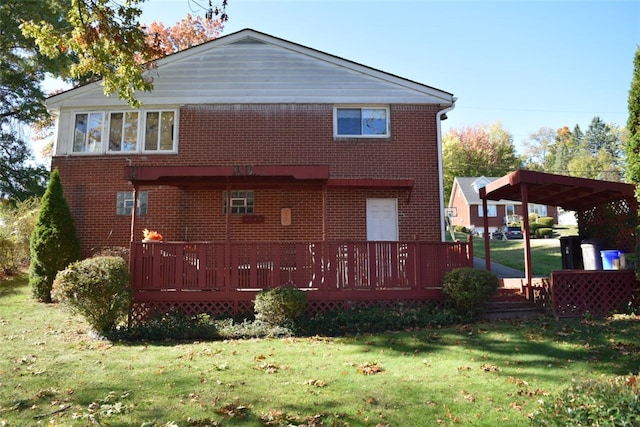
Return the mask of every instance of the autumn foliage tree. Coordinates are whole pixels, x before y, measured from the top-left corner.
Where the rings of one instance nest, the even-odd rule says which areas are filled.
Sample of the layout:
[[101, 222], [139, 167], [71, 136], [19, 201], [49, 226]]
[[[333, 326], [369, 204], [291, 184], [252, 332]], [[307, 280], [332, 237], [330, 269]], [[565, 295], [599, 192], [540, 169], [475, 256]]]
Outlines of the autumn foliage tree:
[[516, 153], [512, 135], [502, 128], [501, 123], [495, 123], [489, 126], [483, 125], [450, 130], [443, 138], [443, 164], [445, 201], [449, 199], [455, 177], [469, 177], [484, 176], [488, 177], [501, 176], [522, 167], [522, 161]]
[[[109, 0], [72, 0], [72, 6], [65, 11], [62, 20], [67, 24], [61, 26], [55, 21], [23, 19], [21, 27], [23, 34], [34, 41], [40, 53], [52, 59], [61, 58], [74, 58], [68, 69], [68, 77], [77, 81], [102, 81], [104, 94], [115, 94], [130, 105], [136, 107], [140, 105], [135, 92], [142, 91], [150, 91], [153, 87], [153, 81], [145, 72], [154, 66], [152, 60], [163, 55], [157, 44], [147, 44], [147, 34], [140, 22], [141, 5], [146, 0], [130, 0], [120, 3]], [[224, 0], [219, 8], [211, 6], [207, 13], [207, 19], [213, 19], [214, 14], [221, 23], [228, 19], [225, 9], [228, 1]]]
[[169, 55], [176, 52], [198, 45], [218, 37], [223, 29], [223, 23], [219, 20], [214, 20], [206, 19], [200, 16], [193, 17], [190, 13], [187, 16], [172, 26], [167, 27], [162, 23], [154, 21], [145, 28], [146, 36], [146, 43], [163, 56]]

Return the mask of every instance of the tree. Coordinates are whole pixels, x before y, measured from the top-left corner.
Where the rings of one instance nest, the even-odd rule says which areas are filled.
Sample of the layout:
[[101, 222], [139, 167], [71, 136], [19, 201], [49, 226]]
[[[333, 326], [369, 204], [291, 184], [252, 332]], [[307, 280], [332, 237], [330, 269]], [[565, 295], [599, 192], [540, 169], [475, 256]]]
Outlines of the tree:
[[567, 126], [560, 128], [556, 133], [556, 142], [549, 148], [549, 152], [545, 164], [545, 171], [556, 174], [565, 175], [569, 175], [569, 169], [568, 164], [577, 152], [578, 141], [581, 137], [582, 133], [578, 125], [575, 126], [573, 134]]
[[48, 21], [57, 29], [65, 24], [61, 19], [69, 6], [65, 0], [1, 0], [0, 5], [0, 198], [9, 198], [15, 201], [42, 196], [45, 190], [48, 173], [45, 168], [33, 164], [31, 153], [26, 140], [24, 131], [26, 124], [35, 122], [47, 115], [43, 102], [45, 95], [39, 85], [47, 73], [63, 75], [70, 62], [69, 57], [60, 57], [53, 60], [41, 54], [36, 47], [34, 41], [24, 36], [19, 27], [21, 20]]
[[28, 260], [29, 256], [30, 237], [33, 231], [37, 217], [40, 203], [38, 199], [33, 198], [24, 201], [20, 201], [13, 204], [5, 200], [0, 206], [0, 266], [6, 273], [10, 274], [18, 270], [19, 267]]
[[636, 50], [634, 61], [634, 68], [628, 101], [628, 106], [629, 116], [627, 122], [627, 140], [625, 150], [627, 156], [626, 173], [626, 177], [629, 182], [636, 184], [636, 197], [640, 200], [640, 170], [640, 45]]
[[43, 196], [37, 221], [31, 237], [30, 248], [31, 260], [29, 274], [29, 282], [32, 288], [34, 297], [43, 302], [51, 302], [51, 292], [54, 280], [58, 272], [65, 269], [69, 263], [75, 261], [79, 258], [80, 244], [77, 237], [73, 219], [68, 205], [63, 194], [63, 189], [57, 169], [51, 175], [47, 189]]
[[[146, 0], [129, 0], [123, 3], [118, 3], [111, 0], [72, 0], [72, 6], [65, 11], [64, 18], [66, 25], [59, 26], [56, 22], [31, 19], [24, 19], [21, 28], [24, 34], [34, 40], [40, 52], [53, 60], [70, 57], [73, 61], [68, 70], [69, 76], [77, 81], [86, 82], [101, 80], [105, 94], [115, 94], [130, 105], [137, 108], [140, 104], [135, 92], [142, 91], [150, 91], [153, 87], [152, 79], [144, 73], [155, 65], [151, 60], [163, 55], [158, 45], [147, 45], [145, 31], [139, 20], [142, 12], [140, 5]], [[228, 19], [226, 12], [227, 0], [223, 0], [222, 6], [208, 9], [207, 18], [212, 19], [214, 14], [222, 24]]]
[[172, 26], [166, 27], [161, 23], [154, 21], [146, 28], [147, 45], [153, 46], [165, 56], [200, 44], [219, 37], [223, 27], [221, 21], [215, 20], [203, 19], [201, 16], [193, 17], [188, 13], [187, 16]]
[[503, 129], [500, 123], [495, 123], [490, 126], [483, 125], [450, 130], [443, 138], [444, 199], [448, 200], [452, 189], [454, 178], [458, 176], [466, 177], [483, 176], [491, 177], [504, 175], [522, 167], [522, 160], [517, 156], [513, 142], [513, 137]]
[[592, 120], [587, 130], [577, 144], [577, 149], [568, 164], [569, 175], [593, 179], [600, 179], [614, 181], [622, 181], [625, 161], [623, 154], [624, 144], [624, 134], [615, 124], [605, 124], [597, 115]]
[[45, 167], [31, 164], [32, 156], [25, 139], [22, 126], [17, 119], [0, 118], [0, 197], [17, 201], [23, 201], [33, 197], [41, 197], [45, 191], [47, 178], [49, 174]]
[[551, 152], [551, 148], [557, 141], [557, 132], [550, 128], [543, 127], [536, 132], [530, 134], [528, 139], [523, 142], [525, 150], [526, 164], [527, 169], [540, 171], [544, 171], [548, 169], [548, 163]]
[[33, 40], [27, 37], [21, 32], [20, 25], [21, 21], [50, 22], [51, 28], [60, 29], [65, 25], [62, 17], [69, 6], [65, 0], [48, 0], [44, 1], [30, 0], [1, 0], [0, 9], [0, 118], [6, 119], [13, 118], [26, 122], [31, 122], [47, 114], [42, 101], [45, 96], [40, 85], [47, 72], [63, 76], [72, 58], [66, 56], [62, 56], [52, 59], [40, 53]]

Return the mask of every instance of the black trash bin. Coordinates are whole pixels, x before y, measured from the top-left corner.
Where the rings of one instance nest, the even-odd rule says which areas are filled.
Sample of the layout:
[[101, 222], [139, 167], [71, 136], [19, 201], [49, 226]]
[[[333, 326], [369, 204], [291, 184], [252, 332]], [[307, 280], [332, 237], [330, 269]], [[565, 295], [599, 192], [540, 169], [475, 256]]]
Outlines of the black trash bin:
[[582, 238], [578, 236], [564, 236], [560, 238], [560, 243], [562, 262], [562, 269], [583, 269], [583, 258], [581, 250], [581, 244]]
[[600, 252], [606, 248], [606, 241], [599, 239], [591, 238], [593, 239], [586, 239], [582, 241], [581, 245], [583, 260], [583, 265], [585, 270], [603, 270], [601, 254]]

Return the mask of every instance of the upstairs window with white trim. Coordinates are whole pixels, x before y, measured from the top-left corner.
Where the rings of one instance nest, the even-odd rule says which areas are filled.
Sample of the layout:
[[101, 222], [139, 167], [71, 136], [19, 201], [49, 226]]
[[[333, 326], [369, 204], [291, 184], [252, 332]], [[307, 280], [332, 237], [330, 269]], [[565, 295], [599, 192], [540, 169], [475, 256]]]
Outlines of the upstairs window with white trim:
[[93, 112], [91, 113], [80, 113], [75, 115], [75, 123], [73, 139], [73, 152], [90, 153], [99, 153], [103, 151], [102, 140], [104, 116], [104, 112]]
[[137, 151], [139, 113], [136, 111], [131, 112], [114, 112], [110, 113], [109, 126], [109, 151], [120, 152], [126, 152]]
[[144, 151], [172, 151], [174, 147], [174, 134], [175, 130], [174, 121], [174, 111], [156, 111], [154, 112], [147, 112], [145, 122], [146, 124], [144, 142]]
[[177, 114], [176, 110], [161, 110], [157, 111], [122, 111], [77, 113], [75, 117], [72, 152], [97, 154], [110, 153], [175, 152], [177, 139], [176, 120]]
[[334, 133], [336, 137], [384, 138], [389, 136], [389, 109], [386, 107], [336, 107], [334, 110]]

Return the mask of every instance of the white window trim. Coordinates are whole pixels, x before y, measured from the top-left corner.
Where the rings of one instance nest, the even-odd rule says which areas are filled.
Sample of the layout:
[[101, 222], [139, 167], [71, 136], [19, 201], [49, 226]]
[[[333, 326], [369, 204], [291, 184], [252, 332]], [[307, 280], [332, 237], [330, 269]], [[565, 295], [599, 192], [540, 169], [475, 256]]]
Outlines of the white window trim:
[[[137, 110], [118, 109], [110, 110], [92, 110], [72, 111], [70, 117], [70, 137], [69, 137], [67, 154], [74, 156], [83, 156], [112, 155], [116, 156], [138, 154], [175, 154], [178, 152], [179, 118], [179, 108], [145, 108]], [[111, 113], [126, 113], [128, 112], [138, 112], [138, 130], [136, 150], [132, 151], [109, 151], [109, 137]], [[164, 112], [174, 112], [173, 146], [171, 150], [144, 150], [144, 141], [146, 130], [146, 117], [148, 112], [157, 112], [161, 114]], [[101, 150], [93, 152], [78, 152], [74, 151], [76, 115], [81, 114], [91, 114], [102, 113], [103, 115], [101, 136], [102, 134]]]
[[[345, 105], [335, 105], [333, 109], [333, 133], [334, 139], [352, 139], [350, 138], [359, 139], [387, 139], [391, 137], [391, 130], [390, 121], [391, 123], [390, 109], [388, 105], [349, 104]], [[386, 133], [382, 135], [372, 134], [342, 135], [338, 133], [338, 122], [337, 111], [340, 109], [382, 109], [386, 110]]]
[[[105, 134], [104, 134], [106, 127], [105, 122], [107, 121], [105, 111], [99, 110], [84, 110], [73, 112], [71, 116], [70, 136], [68, 144], [68, 153], [73, 155], [84, 156], [94, 156], [99, 155], [104, 153], [105, 149], [105, 141], [104, 143]], [[77, 151], [79, 152], [74, 151], [75, 141], [76, 121], [77, 115], [86, 114], [88, 118], [91, 114], [95, 114], [98, 113], [102, 113], [101, 145], [101, 149], [98, 151]]]
[[[488, 204], [490, 205], [487, 205], [487, 217], [489, 218], [493, 218], [497, 217], [497, 205], [492, 204]], [[478, 207], [478, 216], [482, 218], [484, 215], [483, 205], [479, 204], [481, 205], [477, 205]]]

